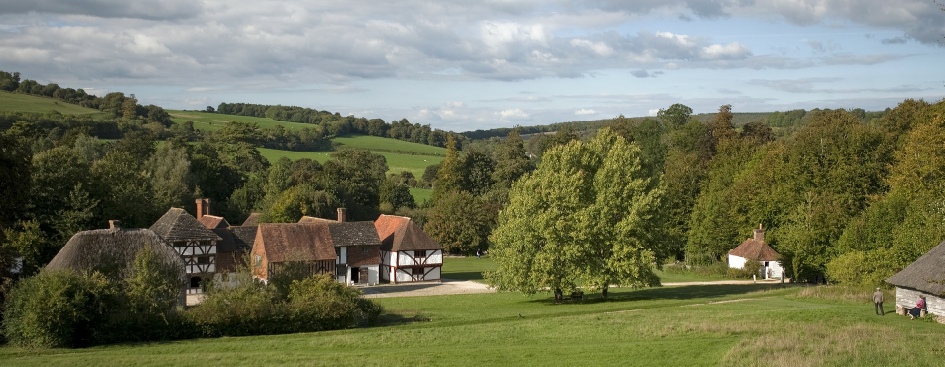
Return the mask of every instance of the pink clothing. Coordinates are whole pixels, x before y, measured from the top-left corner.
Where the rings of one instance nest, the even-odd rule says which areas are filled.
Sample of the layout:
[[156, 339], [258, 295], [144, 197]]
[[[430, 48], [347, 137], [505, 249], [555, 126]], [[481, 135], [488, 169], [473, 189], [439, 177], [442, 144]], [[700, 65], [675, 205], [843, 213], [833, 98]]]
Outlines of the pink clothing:
[[926, 305], [925, 304], [925, 300], [921, 298], [920, 298], [916, 305], [916, 308], [919, 309], [925, 309]]

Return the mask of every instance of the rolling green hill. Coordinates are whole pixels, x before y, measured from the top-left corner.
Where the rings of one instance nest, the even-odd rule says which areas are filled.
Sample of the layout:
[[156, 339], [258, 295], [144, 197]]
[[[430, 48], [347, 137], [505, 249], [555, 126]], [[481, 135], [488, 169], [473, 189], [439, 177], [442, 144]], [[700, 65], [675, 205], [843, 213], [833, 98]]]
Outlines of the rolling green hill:
[[53, 98], [34, 96], [23, 94], [0, 91], [0, 112], [48, 113], [56, 111], [65, 115], [85, 115], [102, 114], [98, 110], [87, 108], [72, 104], [63, 102]]
[[188, 121], [193, 121], [195, 130], [217, 130], [222, 128], [226, 122], [234, 121], [245, 123], [255, 123], [261, 128], [271, 128], [280, 125], [289, 130], [299, 130], [305, 127], [312, 127], [315, 125], [294, 122], [280, 121], [264, 118], [211, 113], [200, 111], [166, 110], [170, 115], [172, 120], [177, 123]]

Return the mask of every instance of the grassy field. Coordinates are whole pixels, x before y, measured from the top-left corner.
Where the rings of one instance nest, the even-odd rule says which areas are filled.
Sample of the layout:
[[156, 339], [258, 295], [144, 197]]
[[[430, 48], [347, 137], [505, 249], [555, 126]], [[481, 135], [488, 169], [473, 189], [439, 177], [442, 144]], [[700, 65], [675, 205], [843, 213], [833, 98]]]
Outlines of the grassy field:
[[586, 301], [553, 306], [546, 295], [530, 297], [509, 293], [379, 299], [387, 311], [383, 327], [301, 334], [193, 340], [175, 342], [106, 346], [83, 349], [26, 350], [10, 347], [0, 348], [0, 365], [19, 366], [139, 365], [145, 366], [372, 365], [382, 360], [389, 365], [497, 366], [584, 365], [779, 366], [844, 366], [855, 365], [938, 366], [945, 357], [945, 326], [891, 315], [884, 317], [874, 316], [867, 289], [856, 298], [832, 298], [833, 291], [798, 287], [751, 285], [706, 285], [635, 290], [615, 288], [606, 302], [591, 294]]
[[0, 91], [0, 112], [48, 113], [53, 111], [57, 111], [62, 114], [67, 115], [83, 115], [102, 114], [97, 110], [87, 108], [57, 100], [53, 98], [43, 97]]
[[226, 122], [234, 121], [245, 123], [255, 123], [261, 128], [271, 128], [280, 125], [289, 130], [299, 130], [305, 127], [312, 127], [315, 125], [293, 122], [281, 121], [265, 118], [220, 114], [197, 111], [167, 110], [174, 122], [194, 121], [194, 129], [201, 130], [217, 130], [222, 128]]
[[[389, 168], [389, 173], [399, 173], [405, 171], [409, 171], [418, 179], [422, 176], [423, 172], [427, 166], [439, 163], [445, 158], [441, 156], [388, 152], [390, 151], [368, 149], [385, 157]], [[291, 159], [308, 158], [323, 163], [331, 158], [331, 152], [298, 152], [277, 150], [262, 148], [257, 148], [265, 158], [271, 162], [275, 162], [281, 157], [285, 156]], [[397, 140], [391, 139], [377, 138], [385, 140]], [[371, 137], [362, 137], [365, 138], [373, 138]]]

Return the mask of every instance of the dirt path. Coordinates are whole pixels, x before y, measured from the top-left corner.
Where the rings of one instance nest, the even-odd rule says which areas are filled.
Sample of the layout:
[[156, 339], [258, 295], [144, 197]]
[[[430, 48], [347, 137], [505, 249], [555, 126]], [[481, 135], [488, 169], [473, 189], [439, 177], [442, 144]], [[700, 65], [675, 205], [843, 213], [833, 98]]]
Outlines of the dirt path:
[[[451, 295], [460, 294], [492, 293], [496, 291], [484, 284], [472, 281], [467, 281], [447, 279], [443, 279], [442, 282], [426, 282], [402, 284], [386, 284], [361, 288], [365, 298], [413, 297], [418, 296]], [[679, 282], [663, 283], [663, 286], [719, 285], [758, 284], [779, 284], [777, 280], [772, 281], [732, 280], [723, 280], [719, 281]]]

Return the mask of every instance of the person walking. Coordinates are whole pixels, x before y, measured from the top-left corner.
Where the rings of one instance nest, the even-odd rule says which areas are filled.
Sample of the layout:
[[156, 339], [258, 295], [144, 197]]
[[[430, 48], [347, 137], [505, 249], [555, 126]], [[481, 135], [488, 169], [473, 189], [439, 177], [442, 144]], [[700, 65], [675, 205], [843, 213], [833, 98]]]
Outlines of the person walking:
[[884, 299], [884, 294], [878, 286], [873, 294], [872, 298], [874, 303], [874, 307], [877, 315], [885, 316], [883, 305]]

